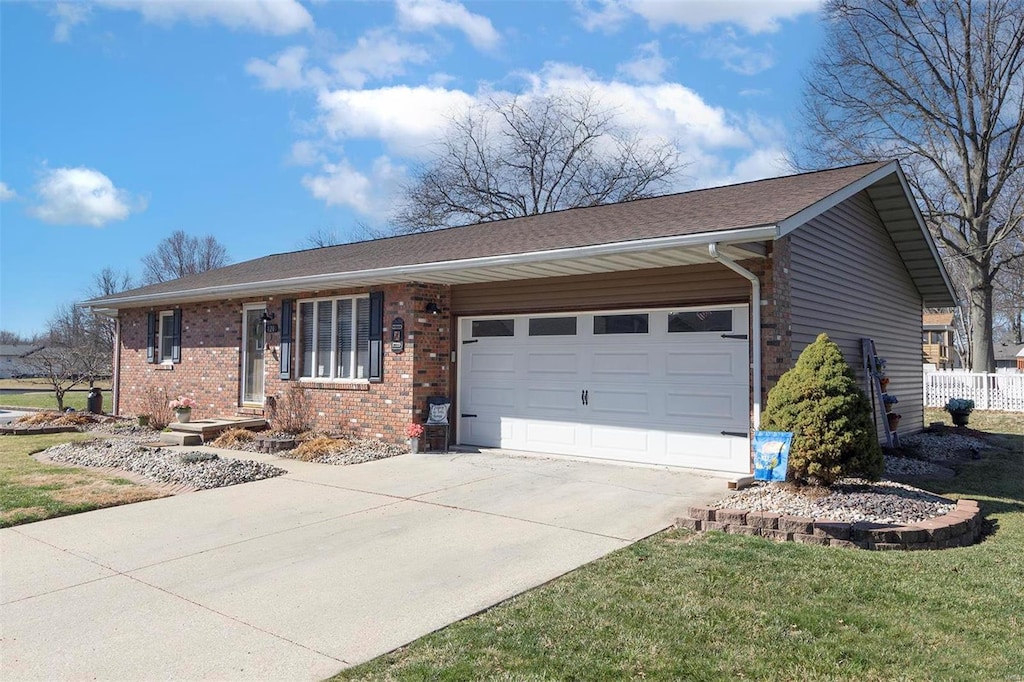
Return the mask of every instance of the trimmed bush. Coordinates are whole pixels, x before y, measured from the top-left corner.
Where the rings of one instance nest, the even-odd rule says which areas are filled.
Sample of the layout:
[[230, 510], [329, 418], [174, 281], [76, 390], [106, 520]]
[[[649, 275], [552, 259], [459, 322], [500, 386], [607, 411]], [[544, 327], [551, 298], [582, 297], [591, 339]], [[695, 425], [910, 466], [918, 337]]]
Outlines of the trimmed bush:
[[794, 437], [789, 458], [788, 477], [795, 482], [829, 486], [841, 478], [855, 475], [877, 481], [883, 472], [884, 462], [877, 438], [870, 402], [858, 385], [838, 346], [822, 334], [802, 352], [794, 368], [785, 373], [769, 394], [760, 425], [763, 430], [793, 432]]

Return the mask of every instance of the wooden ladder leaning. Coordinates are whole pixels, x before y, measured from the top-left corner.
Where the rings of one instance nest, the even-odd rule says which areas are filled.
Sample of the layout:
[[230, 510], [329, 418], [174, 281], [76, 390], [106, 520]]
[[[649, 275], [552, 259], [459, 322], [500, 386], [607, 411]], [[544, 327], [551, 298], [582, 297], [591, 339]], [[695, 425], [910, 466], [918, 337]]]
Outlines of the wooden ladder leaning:
[[883, 397], [884, 396], [877, 370], [878, 359], [873, 338], [861, 338], [862, 346], [863, 370], [867, 389], [872, 405], [872, 413], [880, 418], [880, 423], [886, 434], [886, 446], [891, 447], [899, 447], [899, 437], [897, 431], [890, 429], [888, 418]]

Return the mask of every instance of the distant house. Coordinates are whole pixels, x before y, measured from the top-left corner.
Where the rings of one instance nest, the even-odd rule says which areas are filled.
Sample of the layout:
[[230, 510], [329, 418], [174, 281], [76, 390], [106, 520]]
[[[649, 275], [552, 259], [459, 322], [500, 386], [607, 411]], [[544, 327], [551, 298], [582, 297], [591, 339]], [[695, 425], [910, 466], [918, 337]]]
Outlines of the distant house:
[[1024, 344], [996, 344], [994, 350], [996, 372], [1024, 372]]
[[141, 412], [151, 394], [188, 395], [198, 401], [198, 418], [235, 414], [260, 415], [276, 396], [302, 390], [321, 427], [403, 443], [409, 423], [423, 421], [428, 399], [443, 396], [452, 401], [453, 439], [462, 445], [749, 473], [751, 441], [767, 392], [820, 332], [829, 333], [863, 381], [862, 338], [871, 337], [888, 364], [890, 392], [899, 396], [903, 433], [921, 430], [924, 421], [920, 334], [923, 308], [956, 305], [950, 282], [898, 162], [879, 162], [652, 198], [274, 255], [91, 300], [85, 304], [118, 320], [113, 387], [117, 414]]
[[922, 341], [923, 361], [927, 369], [946, 370], [957, 368], [961, 366], [953, 341], [955, 330], [953, 323], [954, 313], [924, 313], [922, 323]]
[[25, 344], [9, 345], [0, 345], [0, 378], [11, 378], [33, 373], [35, 371], [25, 360], [26, 356], [40, 349], [42, 345]]

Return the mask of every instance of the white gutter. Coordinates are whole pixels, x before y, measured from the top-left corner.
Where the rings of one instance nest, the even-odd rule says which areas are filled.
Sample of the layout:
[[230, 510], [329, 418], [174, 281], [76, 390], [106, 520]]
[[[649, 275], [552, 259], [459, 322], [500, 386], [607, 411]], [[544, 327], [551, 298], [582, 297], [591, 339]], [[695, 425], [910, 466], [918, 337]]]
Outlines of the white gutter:
[[713, 242], [722, 244], [769, 240], [777, 238], [777, 226], [768, 225], [717, 232], [654, 238], [567, 248], [436, 262], [414, 265], [403, 265], [339, 273], [330, 273], [206, 287], [189, 290], [177, 290], [152, 294], [94, 299], [81, 304], [88, 306], [123, 306], [170, 301], [194, 300], [197, 294], [204, 300], [235, 297], [286, 287], [294, 291], [327, 289], [362, 283], [368, 280], [413, 281], [433, 273], [455, 272], [479, 268], [510, 266], [558, 260], [576, 260], [585, 258], [635, 253], [677, 247], [699, 247]]
[[753, 428], [756, 432], [760, 426], [762, 382], [761, 373], [762, 355], [760, 297], [760, 282], [757, 276], [718, 252], [718, 244], [714, 242], [707, 245], [710, 256], [730, 269], [747, 279], [751, 282], [752, 372], [753, 418]]

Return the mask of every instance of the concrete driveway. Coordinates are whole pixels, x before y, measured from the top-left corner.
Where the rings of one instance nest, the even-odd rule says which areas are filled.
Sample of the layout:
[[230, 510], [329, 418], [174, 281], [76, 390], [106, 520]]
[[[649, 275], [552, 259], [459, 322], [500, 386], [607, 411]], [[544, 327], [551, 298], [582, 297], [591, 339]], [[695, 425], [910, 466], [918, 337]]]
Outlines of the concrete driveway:
[[267, 457], [290, 473], [274, 479], [39, 522], [0, 531], [0, 665], [4, 679], [319, 679], [377, 656], [669, 526], [688, 504], [701, 504], [725, 493], [725, 479], [693, 472], [484, 453], [404, 456], [355, 466], [333, 467]]

